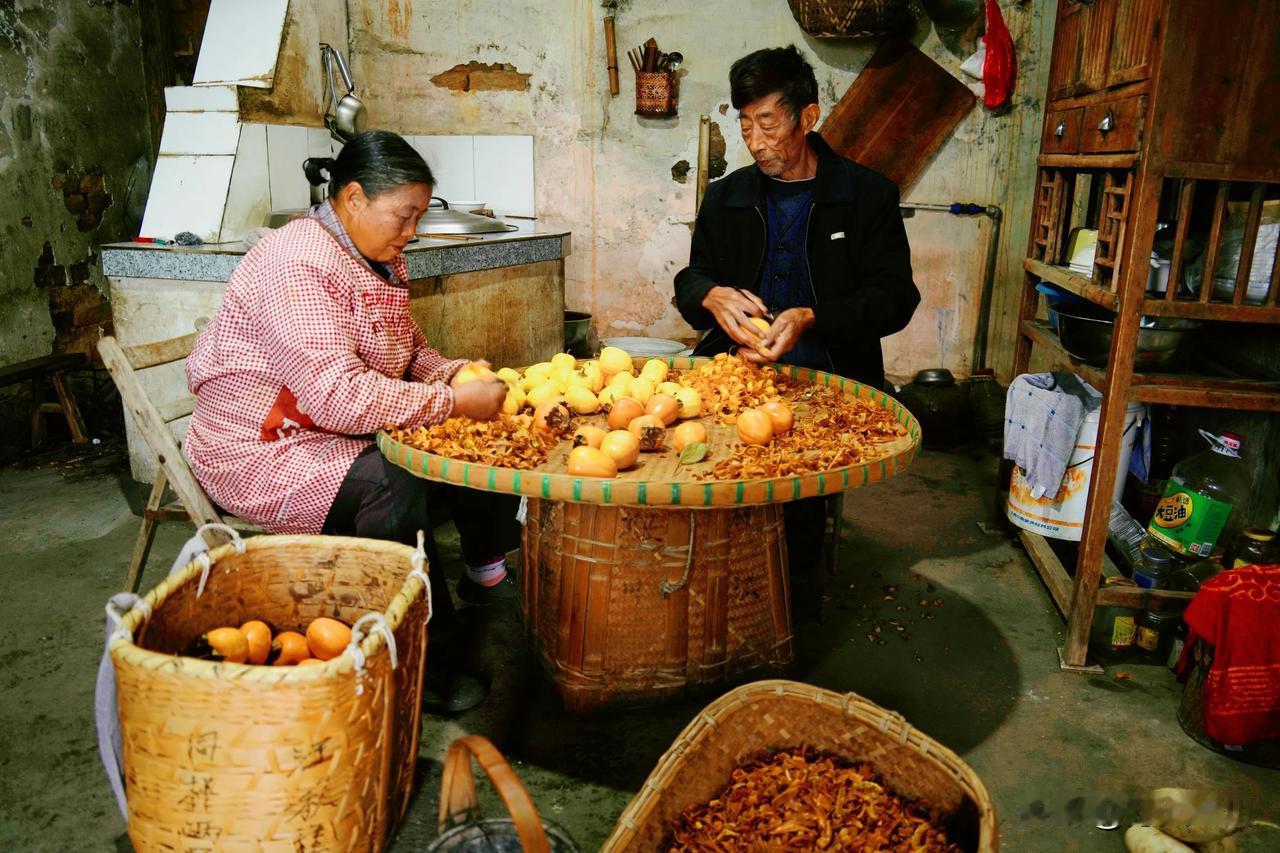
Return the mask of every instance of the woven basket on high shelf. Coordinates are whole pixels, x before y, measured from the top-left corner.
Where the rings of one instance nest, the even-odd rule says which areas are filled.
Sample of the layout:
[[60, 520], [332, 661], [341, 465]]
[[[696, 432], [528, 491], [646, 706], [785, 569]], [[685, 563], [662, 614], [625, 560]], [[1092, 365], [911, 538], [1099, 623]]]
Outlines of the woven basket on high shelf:
[[789, 0], [793, 15], [801, 28], [811, 35], [823, 37], [875, 37], [903, 30], [908, 19], [909, 3], [905, 0]]
[[854, 694], [844, 695], [795, 681], [760, 681], [737, 688], [709, 705], [689, 724], [662, 757], [640, 791], [623, 812], [601, 853], [662, 850], [670, 840], [673, 823], [686, 807], [707, 803], [729, 784], [733, 770], [747, 760], [764, 753], [805, 745], [850, 761], [869, 762], [892, 792], [925, 803], [943, 822], [950, 838], [966, 850], [993, 853], [998, 850], [998, 832], [994, 805], [983, 783], [970, 767], [953, 752], [906, 723], [902, 717]]
[[660, 511], [531, 499], [523, 538], [522, 605], [528, 634], [569, 710], [580, 714], [608, 706], [657, 702], [691, 688], [765, 666], [777, 675], [793, 658], [781, 505], [751, 506], [719, 511], [676, 509]]
[[[259, 536], [214, 549], [202, 594], [199, 590], [204, 566], [197, 560], [163, 581], [144, 598], [146, 606], [129, 610], [110, 648], [116, 675], [131, 842], [137, 850], [237, 849], [380, 850], [407, 807], [412, 791], [420, 727], [420, 705], [430, 603], [424, 573], [412, 571], [413, 548], [389, 542], [331, 536]], [[246, 665], [176, 656], [192, 639], [214, 628], [259, 618], [281, 629], [303, 629], [314, 617], [331, 616], [352, 623], [368, 614], [380, 614], [395, 639], [395, 667], [383, 633], [373, 629], [360, 643], [361, 665], [349, 651], [323, 664], [301, 668]]]

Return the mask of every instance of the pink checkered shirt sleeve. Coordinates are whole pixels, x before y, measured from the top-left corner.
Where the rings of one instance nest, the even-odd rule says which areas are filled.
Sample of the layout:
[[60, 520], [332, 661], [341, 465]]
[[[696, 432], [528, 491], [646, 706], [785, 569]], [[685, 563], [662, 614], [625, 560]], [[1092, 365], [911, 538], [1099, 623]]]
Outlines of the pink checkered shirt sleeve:
[[436, 350], [429, 346], [424, 333], [414, 323], [413, 336], [414, 353], [409, 368], [409, 374], [416, 382], [448, 382], [464, 366], [470, 362], [466, 359], [446, 359]]
[[449, 416], [453, 405], [453, 392], [444, 382], [408, 382], [382, 374], [366, 365], [358, 355], [356, 336], [364, 330], [351, 320], [351, 290], [310, 258], [300, 256], [281, 263], [270, 286], [259, 289], [259, 319], [263, 345], [282, 383], [294, 392], [300, 407], [321, 430], [350, 435], [369, 434], [389, 424], [408, 426], [440, 422]]

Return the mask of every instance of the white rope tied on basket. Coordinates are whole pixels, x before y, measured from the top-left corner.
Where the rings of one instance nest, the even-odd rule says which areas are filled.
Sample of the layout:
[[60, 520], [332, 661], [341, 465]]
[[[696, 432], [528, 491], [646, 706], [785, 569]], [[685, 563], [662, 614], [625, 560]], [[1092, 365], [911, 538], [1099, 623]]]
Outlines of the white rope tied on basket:
[[[392, 631], [382, 613], [369, 613], [359, 618], [352, 627], [352, 638], [345, 652], [352, 657], [355, 669], [356, 681], [356, 696], [362, 695], [364, 691], [364, 683], [366, 658], [359, 646], [366, 635], [381, 633], [386, 643], [392, 669], [398, 668], [398, 660], [396, 642]], [[364, 627], [371, 624], [367, 632]]]
[[[109, 599], [105, 607], [106, 615], [112, 626], [111, 637], [121, 637], [132, 642], [132, 633], [124, 624], [124, 616], [129, 612], [136, 609], [142, 612], [144, 620], [149, 619], [152, 611], [150, 605], [143, 599], [132, 593], [121, 593]], [[126, 596], [132, 599], [127, 601]]]
[[227, 524], [218, 522], [210, 522], [199, 527], [196, 532], [203, 539], [203, 533], [208, 530], [214, 530], [226, 534], [229, 538], [237, 553], [241, 555], [245, 554], [246, 545], [244, 540], [236, 530]]
[[425, 535], [423, 530], [417, 530], [417, 548], [410, 556], [411, 569], [408, 577], [416, 577], [422, 582], [427, 603], [427, 613], [426, 622], [429, 624], [433, 615], [433, 601], [429, 575], [426, 570], [426, 557], [424, 545], [425, 541]]
[[195, 555], [195, 561], [200, 563], [202, 568], [197, 587], [197, 598], [202, 597], [212, 566], [212, 561], [207, 551]]
[[660, 591], [664, 597], [668, 596], [681, 589], [685, 586], [689, 578], [694, 552], [694, 546], [696, 527], [696, 515], [690, 511], [690, 531], [685, 564], [682, 576], [679, 580], [673, 583], [665, 579], [660, 583]]

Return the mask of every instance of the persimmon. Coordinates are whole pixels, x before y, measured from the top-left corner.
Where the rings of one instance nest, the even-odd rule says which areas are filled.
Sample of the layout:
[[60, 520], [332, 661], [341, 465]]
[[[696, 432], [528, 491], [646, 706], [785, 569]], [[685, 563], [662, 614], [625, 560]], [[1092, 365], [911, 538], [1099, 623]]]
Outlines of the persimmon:
[[335, 619], [328, 617], [317, 617], [307, 628], [306, 643], [312, 657], [322, 660], [329, 660], [343, 653], [351, 641], [352, 635], [350, 627]]
[[644, 414], [644, 408], [642, 404], [630, 397], [620, 397], [614, 400], [608, 419], [608, 426], [613, 430], [624, 429], [636, 418]]
[[645, 407], [645, 413], [658, 417], [665, 426], [669, 426], [677, 420], [679, 412], [679, 404], [675, 397], [664, 393], [655, 393]]
[[245, 635], [248, 646], [247, 663], [258, 665], [265, 663], [271, 650], [272, 636], [270, 628], [266, 623], [259, 620], [251, 620], [244, 623], [239, 630]]
[[249, 655], [249, 643], [244, 633], [237, 628], [231, 627], [220, 627], [206, 633], [203, 638], [212, 651], [214, 658], [234, 663], [244, 663]]
[[618, 429], [608, 433], [603, 440], [600, 449], [614, 460], [620, 470], [625, 470], [636, 464], [640, 450], [639, 442], [635, 435], [624, 429]]
[[739, 414], [736, 421], [736, 428], [739, 439], [745, 444], [752, 445], [768, 445], [773, 439], [773, 424], [768, 414], [758, 409], [748, 409]]
[[599, 450], [604, 437], [607, 435], [607, 431], [599, 427], [592, 425], [582, 425], [573, 433], [572, 442], [573, 447], [585, 446]]
[[788, 405], [780, 400], [773, 400], [765, 403], [759, 407], [769, 418], [772, 424], [773, 432], [776, 435], [788, 432], [792, 428], [794, 421], [794, 412]]
[[572, 449], [568, 457], [567, 472], [573, 476], [580, 476], [610, 478], [615, 477], [618, 471], [618, 465], [612, 457], [600, 450], [586, 446], [580, 446]]
[[674, 450], [678, 453], [683, 451], [685, 447], [698, 442], [707, 442], [708, 434], [703, 424], [698, 421], [685, 421], [675, 428], [672, 433], [672, 442]]
[[272, 665], [277, 666], [291, 666], [310, 656], [306, 637], [295, 631], [283, 631], [274, 638], [272, 644]]

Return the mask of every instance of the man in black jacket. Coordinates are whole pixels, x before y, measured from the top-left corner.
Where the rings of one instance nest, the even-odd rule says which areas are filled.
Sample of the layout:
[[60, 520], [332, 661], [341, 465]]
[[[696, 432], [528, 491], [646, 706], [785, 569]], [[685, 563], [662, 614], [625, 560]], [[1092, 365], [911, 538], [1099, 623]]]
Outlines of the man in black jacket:
[[[739, 112], [740, 132], [756, 164], [739, 169], [708, 187], [697, 217], [688, 266], [674, 278], [678, 309], [695, 330], [710, 329], [694, 350], [704, 356], [740, 347], [745, 358], [757, 362], [782, 362], [823, 369], [883, 389], [885, 381], [880, 339], [905, 327], [919, 302], [895, 184], [881, 174], [835, 154], [814, 130], [820, 114], [814, 70], [794, 46], [756, 51], [736, 61], [730, 69], [731, 102]], [[800, 618], [820, 616], [823, 498], [787, 504], [786, 522], [796, 616]], [[749, 322], [752, 316], [771, 320], [770, 331], [761, 338]]]

